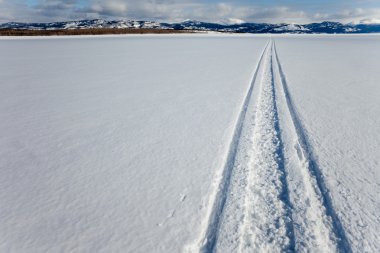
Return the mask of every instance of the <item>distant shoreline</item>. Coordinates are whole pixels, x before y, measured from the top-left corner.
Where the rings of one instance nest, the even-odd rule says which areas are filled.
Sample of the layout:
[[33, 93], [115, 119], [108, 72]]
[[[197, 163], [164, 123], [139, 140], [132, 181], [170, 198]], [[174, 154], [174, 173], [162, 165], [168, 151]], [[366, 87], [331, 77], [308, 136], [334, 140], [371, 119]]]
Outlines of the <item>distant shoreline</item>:
[[165, 29], [137, 28], [87, 28], [85, 29], [65, 29], [43, 30], [19, 29], [0, 29], [0, 36], [54, 36], [77, 35], [101, 35], [124, 34], [175, 34], [192, 33], [196, 33], [196, 31], [184, 30]]
[[92, 20], [84, 20], [46, 23], [31, 23], [11, 22], [0, 24], [0, 36], [27, 36], [76, 35], [112, 35], [135, 34], [173, 34], [204, 33], [215, 32], [219, 33], [250, 34], [348, 34], [357, 34], [380, 33], [380, 24], [344, 24], [337, 22], [324, 21], [319, 23], [299, 24], [279, 23], [281, 24], [254, 23], [228, 24], [210, 23], [190, 20], [178, 23], [160, 23], [152, 21], [118, 20], [105, 20], [96, 19]]

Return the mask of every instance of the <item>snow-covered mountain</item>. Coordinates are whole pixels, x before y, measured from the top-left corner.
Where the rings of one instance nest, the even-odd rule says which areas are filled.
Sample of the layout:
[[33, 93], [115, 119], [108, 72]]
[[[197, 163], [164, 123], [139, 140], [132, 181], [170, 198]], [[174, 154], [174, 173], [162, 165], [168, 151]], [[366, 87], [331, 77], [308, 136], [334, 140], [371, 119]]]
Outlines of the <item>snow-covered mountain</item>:
[[74, 29], [97, 28], [161, 28], [159, 29], [170, 28], [158, 22], [144, 21], [124, 20], [110, 21], [99, 19], [92, 19], [94, 20], [89, 20], [71, 21], [63, 22], [41, 23], [30, 23], [12, 22], [0, 24], [0, 28], [5, 29], [36, 29], [43, 30], [66, 29]]
[[284, 23], [280, 24], [254, 23], [224, 24], [212, 23], [189, 20], [178, 23], [162, 23], [151, 21], [117, 20], [111, 20], [94, 19], [92, 20], [87, 20], [60, 22], [44, 23], [28, 23], [12, 22], [0, 24], [0, 29], [31, 29], [44, 30], [67, 29], [101, 28], [143, 28], [185, 30], [208, 31], [242, 33], [369, 33], [380, 32], [380, 24], [352, 24], [354, 23], [344, 24], [337, 22], [327, 22], [304, 24], [288, 24]]

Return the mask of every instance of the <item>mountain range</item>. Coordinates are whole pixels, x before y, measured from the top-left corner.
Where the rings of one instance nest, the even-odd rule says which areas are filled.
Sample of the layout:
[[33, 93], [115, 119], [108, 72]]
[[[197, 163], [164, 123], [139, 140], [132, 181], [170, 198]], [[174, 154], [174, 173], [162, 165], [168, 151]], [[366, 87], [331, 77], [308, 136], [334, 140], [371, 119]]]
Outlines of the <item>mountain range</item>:
[[331, 22], [327, 21], [319, 23], [302, 24], [289, 24], [283, 23], [279, 24], [257, 23], [223, 24], [203, 22], [191, 20], [187, 20], [179, 23], [162, 23], [151, 21], [117, 20], [90, 19], [92, 20], [69, 21], [63, 22], [39, 23], [31, 23], [11, 22], [0, 24], [0, 29], [15, 29], [38, 30], [76, 29], [95, 28], [135, 28], [142, 29], [146, 28], [155, 29], [170, 29], [179, 30], [204, 31], [239, 33], [301, 33], [305, 34], [312, 33], [336, 33], [340, 34], [355, 33], [376, 33], [380, 32], [380, 24], [344, 24], [337, 22]]

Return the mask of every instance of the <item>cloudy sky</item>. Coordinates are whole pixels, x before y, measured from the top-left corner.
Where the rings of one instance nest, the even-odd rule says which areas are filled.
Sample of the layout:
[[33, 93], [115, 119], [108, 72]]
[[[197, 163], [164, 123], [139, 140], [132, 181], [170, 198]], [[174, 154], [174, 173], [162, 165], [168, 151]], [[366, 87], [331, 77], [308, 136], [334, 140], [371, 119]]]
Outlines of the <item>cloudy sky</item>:
[[103, 0], [0, 0], [0, 23], [12, 21], [27, 22], [39, 22], [62, 21], [95, 18], [149, 20], [172, 22], [182, 21], [186, 19], [192, 19], [205, 21], [229, 23], [246, 22], [259, 22], [278, 23], [282, 22], [299, 23], [317, 22], [326, 20], [347, 23], [351, 22], [380, 23], [380, 0], [262, 0], [226, 0], [222, 1], [214, 0]]

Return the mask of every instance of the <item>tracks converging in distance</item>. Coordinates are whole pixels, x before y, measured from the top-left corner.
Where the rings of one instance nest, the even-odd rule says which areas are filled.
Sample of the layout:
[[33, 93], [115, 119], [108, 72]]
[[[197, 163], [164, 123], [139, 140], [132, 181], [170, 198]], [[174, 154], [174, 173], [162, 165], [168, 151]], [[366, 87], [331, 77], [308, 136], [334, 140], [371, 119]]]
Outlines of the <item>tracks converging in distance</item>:
[[270, 40], [264, 49], [259, 60], [242, 106], [231, 142], [219, 186], [209, 213], [207, 225], [202, 232], [200, 240], [192, 250], [207, 253], [218, 252], [352, 252], [343, 227], [335, 210], [321, 170], [316, 162], [307, 134], [291, 97], [285, 75], [281, 65], [274, 41]]

